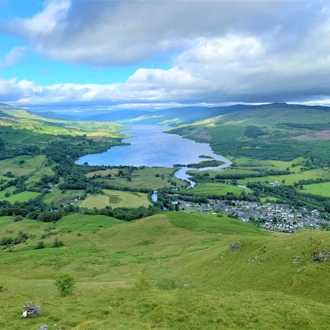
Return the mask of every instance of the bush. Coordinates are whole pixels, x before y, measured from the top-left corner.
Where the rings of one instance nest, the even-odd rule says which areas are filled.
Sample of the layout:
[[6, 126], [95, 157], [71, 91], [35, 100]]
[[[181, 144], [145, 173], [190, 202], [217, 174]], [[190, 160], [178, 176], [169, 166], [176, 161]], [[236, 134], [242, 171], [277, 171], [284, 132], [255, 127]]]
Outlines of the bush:
[[13, 216], [12, 221], [14, 222], [18, 222], [23, 220], [24, 219], [22, 215], [16, 215], [18, 216]]
[[36, 249], [41, 249], [45, 248], [45, 245], [43, 241], [39, 241], [36, 247]]
[[54, 248], [58, 247], [62, 247], [64, 245], [63, 241], [58, 239], [59, 238], [55, 238], [55, 239], [53, 243], [53, 247], [56, 247]]
[[54, 283], [54, 284], [57, 288], [59, 292], [60, 296], [64, 297], [65, 296], [72, 295], [75, 288], [75, 281], [73, 277], [71, 275], [67, 274], [62, 274], [57, 277], [55, 282]]

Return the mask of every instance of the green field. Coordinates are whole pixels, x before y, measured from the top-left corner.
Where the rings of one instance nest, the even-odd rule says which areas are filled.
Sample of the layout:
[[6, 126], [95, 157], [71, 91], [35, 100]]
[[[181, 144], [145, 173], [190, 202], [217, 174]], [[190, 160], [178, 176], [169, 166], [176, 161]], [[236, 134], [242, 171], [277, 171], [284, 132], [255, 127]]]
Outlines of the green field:
[[314, 170], [302, 171], [302, 172], [286, 175], [278, 175], [261, 177], [251, 178], [247, 178], [242, 180], [238, 180], [236, 181], [240, 184], [246, 185], [249, 182], [267, 182], [265, 181], [271, 182], [276, 181], [281, 184], [283, 180], [285, 180], [285, 184], [287, 184], [291, 185], [298, 182], [298, 181], [303, 180], [322, 178], [330, 178], [330, 172], [325, 170], [320, 169], [316, 169]]
[[249, 190], [239, 187], [233, 185], [218, 183], [198, 183], [195, 187], [191, 189], [183, 190], [183, 192], [187, 192], [198, 195], [225, 195], [228, 193], [239, 194], [243, 192], [250, 193], [250, 190]]
[[54, 206], [58, 207], [63, 204], [71, 201], [78, 197], [82, 196], [85, 192], [82, 190], [68, 190], [64, 193], [63, 193], [59, 190], [57, 186], [54, 186], [51, 192], [47, 193], [43, 199], [44, 203], [48, 205], [54, 204]]
[[[183, 181], [178, 179], [174, 176], [176, 169], [170, 168], [160, 168], [154, 167], [150, 168], [142, 168], [134, 169], [131, 175], [131, 179], [129, 182], [126, 177], [117, 177], [118, 169], [107, 170], [94, 172], [88, 173], [87, 176], [89, 177], [93, 176], [93, 173], [98, 175], [105, 176], [108, 174], [112, 174], [111, 178], [107, 182], [108, 184], [117, 187], [126, 187], [142, 189], [149, 189], [156, 190], [165, 187], [172, 187], [171, 182], [175, 182], [177, 186], [184, 186], [187, 184]], [[123, 169], [123, 172], [126, 173], [128, 169]]]
[[12, 204], [13, 204], [16, 202], [26, 202], [31, 199], [33, 199], [39, 196], [40, 194], [41, 193], [25, 191], [20, 193], [19, 193], [11, 196], [7, 198], [4, 199], [8, 201]]
[[[13, 204], [16, 202], [25, 202], [31, 199], [33, 199], [39, 196], [40, 194], [41, 193], [25, 191], [17, 194], [13, 194], [12, 193], [15, 189], [15, 187], [11, 187], [1, 191], [0, 192], [0, 200], [6, 200]], [[7, 197], [4, 195], [8, 192], [12, 194], [9, 197]]]
[[46, 161], [46, 157], [42, 155], [38, 156], [21, 156], [13, 158], [0, 161], [0, 174], [5, 174], [10, 171], [13, 175], [17, 176], [21, 176], [26, 175], [30, 173], [36, 169], [40, 168], [45, 161]]
[[258, 168], [278, 170], [286, 170], [287, 168], [291, 168], [292, 164], [301, 164], [305, 161], [303, 157], [296, 158], [291, 161], [268, 160], [262, 160], [245, 157], [232, 157], [231, 159], [234, 163], [234, 164], [240, 168], [248, 168], [253, 169]]
[[[63, 218], [54, 224], [28, 220], [13, 223], [9, 217], [0, 218], [0, 237], [18, 236], [20, 231], [30, 235], [26, 242], [0, 251], [1, 284], [3, 288], [0, 295], [4, 311], [0, 320], [0, 328], [8, 330], [20, 329], [33, 330], [44, 324], [48, 325], [50, 330], [61, 329], [91, 330], [126, 329], [306, 329], [324, 330], [328, 328], [330, 311], [329, 285], [325, 279], [330, 275], [328, 263], [314, 263], [311, 257], [314, 251], [330, 251], [329, 232], [305, 231], [290, 235], [274, 235], [235, 219], [213, 215], [192, 215], [181, 213], [167, 213], [131, 222], [123, 222], [103, 216], [88, 216], [78, 213]], [[76, 290], [72, 296], [60, 298], [53, 283], [58, 273], [70, 273], [76, 280]], [[22, 306], [29, 300], [43, 308], [40, 317], [29, 319], [21, 319]], [[238, 251], [232, 253], [230, 246], [233, 241], [240, 241], [241, 245]], [[64, 246], [59, 248], [52, 247], [55, 237], [64, 242]], [[45, 249], [35, 249], [39, 241], [44, 241]]]
[[299, 191], [303, 193], [308, 193], [322, 196], [329, 197], [330, 197], [330, 182], [326, 182], [322, 183], [318, 183], [316, 184], [304, 185], [302, 190]]
[[82, 207], [91, 208], [91, 209], [95, 207], [99, 208], [103, 208], [107, 206], [118, 207], [131, 207], [133, 208], [141, 206], [147, 206], [151, 205], [151, 204], [146, 193], [134, 192], [126, 192], [122, 191], [105, 189], [104, 191], [104, 195], [99, 194], [97, 195], [90, 195], [83, 201], [79, 202], [79, 206]]

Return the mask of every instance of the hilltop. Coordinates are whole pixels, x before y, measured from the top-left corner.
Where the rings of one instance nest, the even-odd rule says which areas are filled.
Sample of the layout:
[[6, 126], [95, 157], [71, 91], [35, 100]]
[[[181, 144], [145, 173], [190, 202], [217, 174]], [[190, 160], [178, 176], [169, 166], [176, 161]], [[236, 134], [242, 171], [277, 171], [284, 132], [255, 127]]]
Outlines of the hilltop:
[[[328, 261], [320, 262], [312, 260], [316, 251], [330, 251], [328, 232], [302, 232], [292, 235], [273, 235], [238, 220], [212, 215], [191, 215], [179, 213], [167, 213], [128, 223], [102, 216], [83, 216], [79, 214], [64, 217], [54, 225], [30, 220], [12, 223], [10, 218], [1, 218], [1, 236], [28, 235], [28, 239], [12, 248], [0, 251], [0, 262], [4, 267], [1, 274], [2, 296], [5, 302], [3, 306], [6, 312], [0, 322], [1, 326], [9, 330], [21, 328], [34, 329], [43, 324], [48, 324], [50, 329], [62, 328], [69, 329], [144, 329], [149, 327], [159, 329], [229, 329], [327, 329], [329, 310], [328, 284], [325, 280], [329, 275]], [[77, 289], [72, 297], [60, 298], [53, 283], [58, 273], [70, 273], [77, 280]], [[42, 306], [43, 311], [39, 318], [25, 320], [19, 319], [21, 305], [30, 300]], [[52, 247], [55, 237], [64, 243], [62, 247]], [[40, 239], [44, 241], [45, 249], [35, 249]], [[231, 248], [233, 242], [239, 242], [237, 250]]]

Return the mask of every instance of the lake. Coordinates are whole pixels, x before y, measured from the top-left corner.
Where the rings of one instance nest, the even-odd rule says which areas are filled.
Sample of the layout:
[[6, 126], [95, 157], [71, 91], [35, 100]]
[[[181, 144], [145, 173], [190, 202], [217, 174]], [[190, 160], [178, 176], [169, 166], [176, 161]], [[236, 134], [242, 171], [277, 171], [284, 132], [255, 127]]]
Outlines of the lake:
[[[78, 159], [77, 164], [82, 164], [86, 162], [90, 165], [107, 165], [114, 166], [125, 165], [139, 167], [139, 166], [158, 167], [173, 167], [173, 164], [187, 164], [200, 162], [207, 159], [201, 158], [198, 156], [203, 155], [212, 157], [226, 163], [216, 168], [223, 168], [228, 166], [232, 163], [222, 156], [214, 154], [208, 143], [198, 143], [192, 140], [182, 138], [178, 135], [163, 133], [168, 127], [161, 125], [132, 125], [130, 130], [122, 133], [133, 137], [122, 141], [131, 145], [117, 146], [111, 148], [105, 152], [97, 154], [88, 154]], [[187, 168], [183, 168], [175, 173], [177, 178], [191, 181], [186, 173]], [[213, 167], [207, 169], [216, 169]]]

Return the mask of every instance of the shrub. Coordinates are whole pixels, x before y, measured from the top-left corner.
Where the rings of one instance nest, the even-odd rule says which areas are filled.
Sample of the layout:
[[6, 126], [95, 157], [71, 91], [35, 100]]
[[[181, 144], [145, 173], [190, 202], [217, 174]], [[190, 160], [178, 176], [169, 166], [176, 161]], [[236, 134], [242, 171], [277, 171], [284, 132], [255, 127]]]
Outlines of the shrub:
[[45, 245], [43, 241], [39, 241], [36, 247], [36, 249], [41, 249], [45, 248]]
[[67, 274], [62, 274], [57, 277], [55, 282], [54, 283], [54, 284], [57, 288], [59, 292], [60, 296], [64, 297], [65, 296], [72, 295], [75, 288], [75, 281], [73, 277], [71, 275]]
[[64, 245], [63, 241], [58, 239], [59, 238], [55, 238], [55, 239], [53, 243], [53, 247], [56, 247], [54, 248], [58, 247], [62, 247]]
[[24, 219], [22, 215], [16, 215], [18, 216], [14, 216], [12, 219], [13, 222], [18, 222], [23, 220]]

